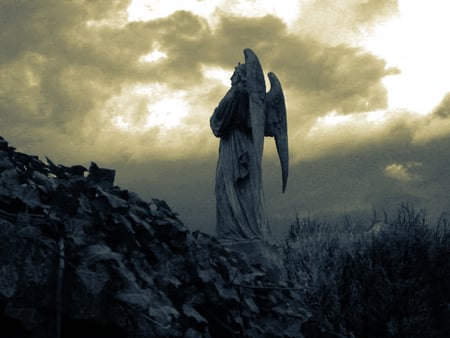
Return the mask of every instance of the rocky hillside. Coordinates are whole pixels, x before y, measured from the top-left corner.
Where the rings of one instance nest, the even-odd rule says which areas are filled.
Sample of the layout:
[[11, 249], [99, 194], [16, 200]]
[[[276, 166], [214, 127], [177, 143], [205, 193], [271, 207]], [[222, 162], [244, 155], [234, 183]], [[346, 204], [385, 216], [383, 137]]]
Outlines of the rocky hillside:
[[68, 167], [15, 151], [4, 139], [0, 137], [0, 337], [134, 337], [301, 337], [303, 329], [308, 326], [311, 316], [304, 305], [297, 289], [282, 277], [283, 273], [268, 263], [248, 260], [238, 252], [226, 249], [213, 238], [199, 232], [190, 232], [165, 202], [157, 199], [146, 201], [134, 193], [114, 186], [114, 170], [100, 168], [93, 162], [88, 169], [80, 165]]
[[298, 219], [292, 224], [282, 249], [265, 243], [220, 243], [209, 235], [189, 231], [165, 202], [157, 199], [146, 201], [134, 193], [114, 186], [115, 170], [100, 168], [93, 162], [88, 169], [82, 166], [65, 166], [18, 152], [0, 137], [0, 337], [13, 338], [73, 338], [205, 337], [418, 337], [450, 337], [450, 221], [444, 214], [433, 227], [423, 213], [403, 204], [395, 218], [376, 223], [369, 230], [345, 220], [342, 224], [329, 224], [309, 219]]

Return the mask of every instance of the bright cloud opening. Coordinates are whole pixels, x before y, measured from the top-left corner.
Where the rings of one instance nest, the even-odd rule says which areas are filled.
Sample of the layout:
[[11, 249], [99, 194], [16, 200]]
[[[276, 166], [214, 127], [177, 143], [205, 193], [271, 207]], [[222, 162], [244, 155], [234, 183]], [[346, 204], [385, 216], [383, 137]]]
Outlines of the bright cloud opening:
[[144, 128], [161, 127], [167, 129], [172, 129], [178, 126], [182, 123], [183, 118], [187, 115], [188, 111], [187, 103], [183, 97], [183, 94], [178, 94], [177, 97], [166, 97], [155, 103], [147, 105], [148, 112], [147, 119]]
[[142, 84], [129, 88], [124, 89], [120, 95], [113, 98], [108, 102], [105, 109], [111, 117], [112, 125], [116, 128], [124, 131], [135, 132], [145, 132], [156, 127], [166, 130], [172, 129], [181, 125], [184, 119], [188, 114], [190, 110], [190, 106], [187, 100], [187, 92], [180, 90], [171, 90], [165, 85], [158, 83], [152, 84]]
[[289, 26], [297, 21], [300, 11], [300, 2], [298, 1], [283, 2], [276, 0], [249, 0], [245, 1], [225, 1], [223, 5], [219, 7], [223, 11], [229, 12], [234, 15], [248, 16], [250, 12], [252, 17], [261, 17], [267, 15], [272, 15], [280, 18]]
[[333, 111], [328, 114], [324, 116], [317, 119], [317, 125], [334, 126], [345, 124], [353, 120], [353, 116], [349, 114], [350, 115], [339, 115], [335, 112], [337, 111]]
[[368, 39], [366, 46], [370, 51], [385, 59], [389, 66], [398, 67], [402, 73], [394, 76], [387, 77], [382, 81], [388, 90], [389, 108], [400, 108], [407, 109], [421, 115], [431, 113], [432, 109], [450, 88], [450, 77], [441, 75], [450, 73], [450, 45], [446, 43], [450, 29], [450, 22], [447, 17], [450, 9], [450, 3], [444, 1], [432, 0], [427, 2], [404, 0], [399, 0], [400, 16], [379, 26], [376, 30], [374, 35]]
[[230, 81], [231, 73], [229, 69], [224, 69], [220, 67], [208, 66], [202, 65], [202, 70], [203, 76], [209, 80], [212, 80], [220, 82], [223, 86], [228, 87], [230, 86]]
[[[396, 136], [390, 131], [394, 130], [399, 123], [406, 118], [415, 116], [403, 110], [377, 110], [377, 111], [348, 114], [339, 114], [334, 110], [325, 115], [317, 118], [310, 128], [303, 135], [297, 134], [291, 135], [295, 142], [303, 144], [302, 151], [297, 159], [316, 158], [337, 150], [341, 152], [357, 148], [369, 143], [375, 143], [382, 142]], [[420, 118], [418, 116], [415, 121]]]
[[385, 167], [384, 171], [385, 175], [392, 178], [403, 182], [407, 182], [418, 179], [419, 177], [420, 176], [412, 172], [413, 169], [421, 166], [421, 163], [413, 162], [411, 163], [402, 164], [398, 163], [393, 163]]
[[348, 114], [339, 114], [335, 111], [331, 111], [331, 112], [323, 116], [317, 118], [316, 122], [309, 131], [314, 134], [319, 131], [324, 130], [337, 128], [342, 127], [350, 127], [367, 128], [371, 129], [377, 126], [383, 125], [388, 119], [388, 113], [391, 117], [395, 117], [397, 114], [391, 111], [389, 113], [385, 110], [376, 110], [378, 111], [367, 112]]
[[377, 125], [385, 123], [387, 119], [387, 114], [386, 110], [379, 110], [377, 111], [376, 111], [365, 113], [367, 122]]
[[167, 58], [167, 54], [164, 52], [163, 52], [157, 48], [156, 47], [153, 51], [147, 54], [142, 56], [139, 58], [139, 62], [143, 63], [146, 62], [150, 63], [159, 61], [162, 59], [163, 59]]

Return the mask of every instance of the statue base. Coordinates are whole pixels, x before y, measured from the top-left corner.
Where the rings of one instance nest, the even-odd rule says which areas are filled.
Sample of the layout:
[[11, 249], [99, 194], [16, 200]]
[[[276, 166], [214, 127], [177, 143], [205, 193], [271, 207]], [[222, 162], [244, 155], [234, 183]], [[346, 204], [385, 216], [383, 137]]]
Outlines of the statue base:
[[255, 239], [256, 240], [236, 240], [238, 241], [221, 240], [220, 242], [227, 251], [237, 253], [240, 257], [251, 265], [260, 268], [276, 282], [278, 282], [286, 277], [286, 274], [284, 269], [281, 248], [264, 241]]

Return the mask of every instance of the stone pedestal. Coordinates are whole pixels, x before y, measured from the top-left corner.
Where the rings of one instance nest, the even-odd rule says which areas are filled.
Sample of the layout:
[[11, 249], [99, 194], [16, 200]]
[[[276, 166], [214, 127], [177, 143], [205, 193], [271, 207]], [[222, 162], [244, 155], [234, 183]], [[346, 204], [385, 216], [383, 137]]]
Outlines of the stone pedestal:
[[227, 251], [238, 253], [242, 259], [246, 261], [252, 266], [259, 267], [272, 278], [275, 283], [281, 280], [279, 279], [284, 279], [286, 275], [284, 270], [282, 253], [280, 248], [261, 240], [241, 240], [239, 241], [221, 241], [222, 244]]

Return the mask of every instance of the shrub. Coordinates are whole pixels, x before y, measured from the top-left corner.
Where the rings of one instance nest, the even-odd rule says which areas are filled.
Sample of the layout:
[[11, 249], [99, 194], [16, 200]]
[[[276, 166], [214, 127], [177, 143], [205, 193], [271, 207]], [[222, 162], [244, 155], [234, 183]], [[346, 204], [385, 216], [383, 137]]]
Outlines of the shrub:
[[296, 219], [286, 238], [284, 248], [284, 263], [291, 279], [305, 287], [304, 298], [314, 315], [308, 325], [304, 325], [304, 334], [308, 337], [332, 336], [377, 337], [448, 337], [450, 330], [450, 233], [445, 219], [441, 218], [437, 227], [428, 226], [424, 212], [416, 212], [413, 207], [403, 203], [399, 209], [396, 219], [386, 224], [375, 232], [359, 228], [347, 222], [343, 225], [334, 226], [309, 219]]

